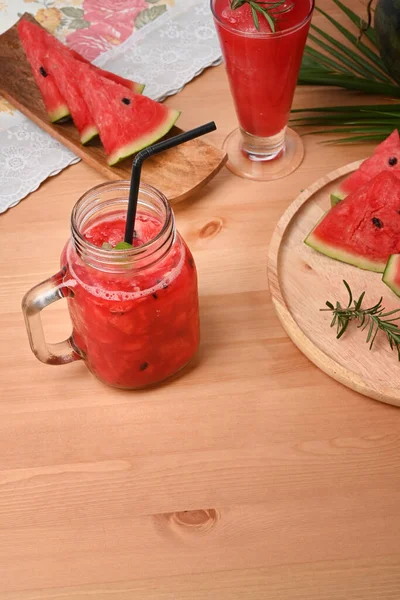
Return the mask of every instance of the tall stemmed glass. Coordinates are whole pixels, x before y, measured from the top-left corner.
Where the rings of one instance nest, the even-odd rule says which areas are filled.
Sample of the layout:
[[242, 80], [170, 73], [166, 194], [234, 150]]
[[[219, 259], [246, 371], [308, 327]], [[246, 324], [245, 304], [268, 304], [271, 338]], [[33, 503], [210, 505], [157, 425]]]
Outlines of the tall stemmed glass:
[[[264, 2], [254, 0], [251, 4], [245, 1], [239, 8], [231, 9], [231, 0], [211, 0], [211, 6], [240, 127], [232, 132], [225, 141], [224, 148], [228, 154], [228, 168], [239, 176], [266, 181], [281, 178], [293, 172], [300, 164], [305, 154], [301, 138], [287, 126], [315, 0], [292, 0]], [[258, 10], [254, 19], [254, 4], [267, 8], [274, 19], [273, 32], [269, 20]]]

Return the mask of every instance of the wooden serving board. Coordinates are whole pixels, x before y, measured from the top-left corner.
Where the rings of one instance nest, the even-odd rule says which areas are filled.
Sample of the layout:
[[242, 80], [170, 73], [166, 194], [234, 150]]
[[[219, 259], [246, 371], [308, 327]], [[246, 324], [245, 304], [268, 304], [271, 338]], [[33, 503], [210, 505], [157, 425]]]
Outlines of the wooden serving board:
[[340, 168], [320, 179], [303, 192], [289, 207], [276, 227], [269, 250], [268, 271], [269, 283], [273, 302], [281, 323], [292, 340], [309, 359], [329, 375], [348, 387], [377, 400], [400, 407], [400, 367], [396, 351], [391, 351], [383, 334], [379, 334], [371, 351], [366, 343], [366, 334], [352, 324], [340, 340], [336, 340], [336, 329], [330, 327], [331, 313], [320, 311], [328, 300], [334, 303], [338, 300], [343, 304], [347, 304], [348, 296], [343, 284], [343, 279], [349, 283], [356, 298], [366, 290], [365, 302], [372, 306], [383, 296], [383, 305], [389, 310], [400, 308], [400, 300], [382, 281], [382, 275], [365, 271], [329, 258], [320, 254], [304, 244], [305, 237], [330, 206], [330, 194], [344, 177], [359, 167], [361, 160]]
[[[107, 164], [104, 152], [98, 139], [88, 146], [82, 146], [76, 129], [71, 121], [61, 124], [50, 123], [28, 61], [20, 43], [16, 25], [0, 36], [0, 93], [17, 108], [43, 129], [70, 149], [78, 156], [108, 179], [113, 180], [129, 179], [132, 165], [132, 158], [128, 158], [113, 168]], [[157, 188], [165, 194], [171, 202], [181, 201], [210, 181], [223, 166], [227, 159], [226, 153], [199, 138], [147, 160], [144, 164], [142, 175], [143, 181]], [[175, 126], [168, 135], [173, 136], [183, 131]], [[27, 12], [23, 18], [34, 19]]]

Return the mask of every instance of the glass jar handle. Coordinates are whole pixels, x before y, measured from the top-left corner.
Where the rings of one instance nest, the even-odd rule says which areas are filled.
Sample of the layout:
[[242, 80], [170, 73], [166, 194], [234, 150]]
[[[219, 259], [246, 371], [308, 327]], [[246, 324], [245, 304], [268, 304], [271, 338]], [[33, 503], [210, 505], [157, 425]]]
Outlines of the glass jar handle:
[[44, 308], [57, 301], [73, 294], [71, 290], [63, 284], [63, 280], [66, 270], [64, 267], [56, 275], [37, 285], [28, 292], [27, 292], [22, 301], [22, 308], [31, 348], [36, 357], [43, 363], [57, 365], [69, 363], [81, 359], [81, 357], [74, 348], [73, 341], [71, 336], [65, 341], [57, 343], [47, 343], [44, 334], [41, 317], [41, 312]]

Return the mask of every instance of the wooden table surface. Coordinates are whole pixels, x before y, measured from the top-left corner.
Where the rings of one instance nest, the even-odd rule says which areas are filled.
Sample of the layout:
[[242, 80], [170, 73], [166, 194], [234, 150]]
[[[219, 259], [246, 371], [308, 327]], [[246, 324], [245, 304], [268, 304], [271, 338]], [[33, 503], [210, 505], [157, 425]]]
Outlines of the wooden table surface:
[[[23, 292], [58, 269], [58, 258], [68, 234], [70, 210], [82, 193], [103, 180], [82, 162], [45, 182], [39, 189], [0, 217], [0, 600], [89, 600], [384, 600], [400, 598], [400, 411], [349, 391], [314, 367], [287, 338], [272, 308], [266, 274], [268, 243], [277, 220], [299, 191], [330, 170], [369, 154], [371, 146], [322, 146], [317, 135], [304, 138], [306, 153], [302, 166], [290, 177], [270, 184], [239, 179], [224, 169], [204, 190], [175, 209], [178, 227], [194, 253], [200, 279], [202, 342], [199, 358], [185, 377], [151, 391], [125, 392], [108, 388], [97, 381], [81, 362], [60, 367], [44, 366], [31, 354], [20, 308]], [[218, 145], [237, 124], [223, 67], [210, 69], [167, 102], [184, 110], [180, 125], [186, 129], [215, 118], [219, 130], [208, 139]], [[298, 88], [295, 106], [360, 100], [342, 91]], [[46, 330], [52, 342], [68, 335], [70, 327], [65, 303], [60, 302], [45, 311]]]

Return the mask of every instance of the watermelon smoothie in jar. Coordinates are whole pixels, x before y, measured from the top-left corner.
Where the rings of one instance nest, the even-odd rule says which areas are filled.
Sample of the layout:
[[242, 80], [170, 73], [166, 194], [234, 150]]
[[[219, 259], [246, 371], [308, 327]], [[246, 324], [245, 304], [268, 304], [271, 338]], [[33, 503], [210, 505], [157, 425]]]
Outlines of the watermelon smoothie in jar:
[[302, 142], [297, 134], [286, 126], [289, 116], [314, 6], [314, 0], [280, 0], [268, 2], [257, 1], [257, 6], [267, 9], [270, 19], [258, 11], [254, 11], [248, 0], [211, 0], [211, 7], [223, 55], [231, 91], [240, 127], [230, 134], [225, 142], [224, 147], [228, 154], [228, 168], [239, 176], [260, 180], [271, 180], [283, 177], [294, 171], [301, 163], [304, 153]]
[[[130, 182], [121, 181], [100, 185], [87, 192], [75, 205], [71, 218], [71, 238], [65, 246], [61, 256], [61, 269], [58, 274], [29, 291], [22, 302], [32, 350], [40, 361], [51, 364], [61, 364], [83, 359], [92, 373], [103, 382], [116, 387], [127, 389], [141, 388], [161, 382], [181, 370], [196, 353], [199, 343], [199, 317], [196, 267], [190, 251], [176, 229], [173, 212], [166, 198], [158, 190], [146, 185], [140, 186], [133, 247], [123, 242]], [[69, 339], [58, 344], [45, 343], [39, 312], [47, 305], [63, 297], [67, 297], [73, 332]]]

